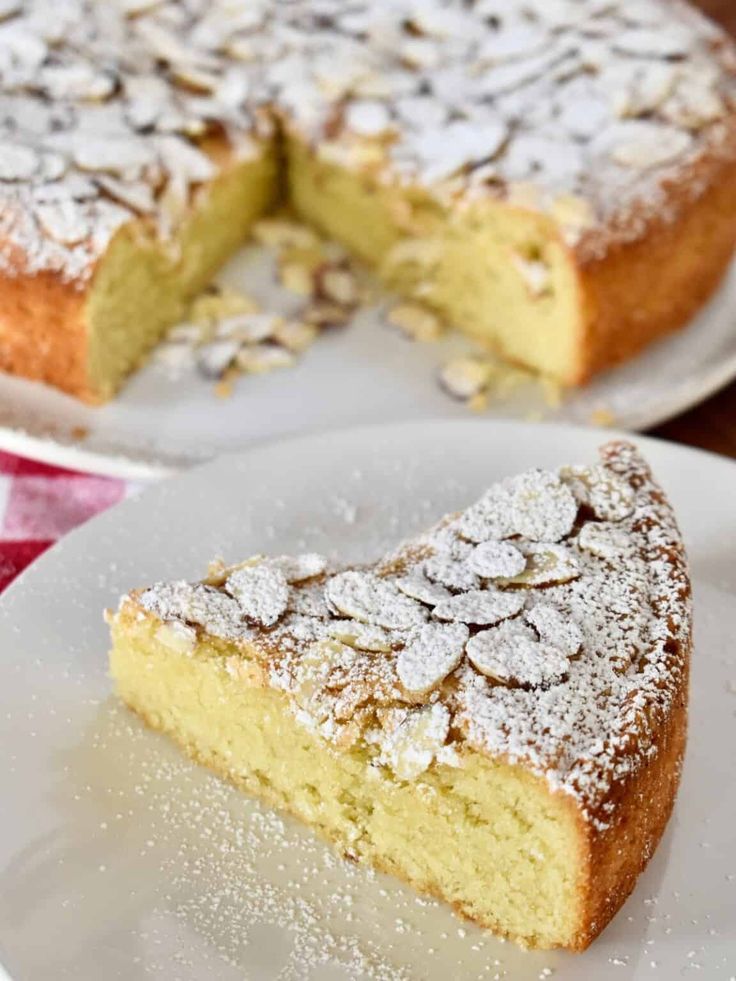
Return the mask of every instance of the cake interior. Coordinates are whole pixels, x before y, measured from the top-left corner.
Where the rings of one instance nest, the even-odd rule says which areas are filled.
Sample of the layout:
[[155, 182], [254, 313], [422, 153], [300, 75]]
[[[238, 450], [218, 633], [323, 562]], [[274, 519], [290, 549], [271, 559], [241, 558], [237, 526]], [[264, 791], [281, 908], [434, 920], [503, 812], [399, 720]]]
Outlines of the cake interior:
[[487, 195], [461, 208], [446, 207], [419, 190], [380, 183], [367, 174], [323, 159], [315, 150], [292, 137], [287, 143], [289, 192], [296, 213], [373, 265], [387, 286], [438, 311], [450, 323], [486, 347], [539, 372], [572, 383], [581, 380], [582, 304], [574, 262], [553, 219], [532, 209], [498, 201]]
[[534, 211], [486, 199], [459, 211], [441, 205], [416, 188], [381, 185], [352, 168], [325, 161], [315, 150], [293, 137], [286, 141], [286, 174], [280, 172], [278, 142], [260, 141], [256, 158], [225, 165], [222, 174], [196, 194], [186, 221], [164, 242], [144, 219], [124, 225], [95, 269], [86, 306], [90, 387], [100, 401], [110, 398], [168, 327], [185, 317], [187, 304], [244, 241], [253, 223], [280, 198], [281, 177], [285, 177], [286, 197], [299, 216], [370, 264], [393, 291], [434, 308], [452, 325], [511, 360], [566, 382], [580, 381], [581, 321], [579, 289], [574, 263], [552, 219]]
[[263, 141], [252, 158], [242, 161], [229, 161], [222, 147], [209, 147], [210, 153], [222, 159], [223, 171], [212, 183], [199, 189], [185, 220], [163, 242], [149, 222], [142, 220], [123, 225], [95, 270], [86, 307], [89, 379], [99, 400], [109, 399], [169, 326], [184, 318], [189, 300], [205, 287], [215, 273], [244, 241], [252, 224], [274, 201], [277, 189], [276, 147]]
[[371, 748], [362, 743], [339, 752], [294, 718], [283, 694], [259, 683], [260, 669], [240, 646], [201, 637], [193, 652], [180, 650], [157, 618], [129, 606], [114, 618], [111, 669], [120, 696], [154, 728], [170, 735], [194, 759], [207, 765], [243, 789], [301, 818], [350, 856], [364, 860], [413, 884], [420, 891], [443, 897], [459, 911], [496, 932], [533, 947], [574, 946], [582, 917], [581, 848], [574, 808], [563, 795], [552, 794], [544, 781], [520, 768], [465, 750], [461, 767], [437, 764], [415, 781], [402, 781], [384, 768], [370, 766]]

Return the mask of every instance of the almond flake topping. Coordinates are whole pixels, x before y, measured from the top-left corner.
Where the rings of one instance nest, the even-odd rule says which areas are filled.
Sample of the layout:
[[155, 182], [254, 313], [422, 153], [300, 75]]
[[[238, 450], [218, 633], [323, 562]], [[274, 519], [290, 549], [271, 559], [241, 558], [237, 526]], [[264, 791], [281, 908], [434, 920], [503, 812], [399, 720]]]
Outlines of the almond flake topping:
[[451, 590], [471, 590], [477, 588], [480, 584], [480, 578], [467, 562], [463, 560], [457, 560], [441, 554], [433, 556], [426, 560], [423, 566], [423, 572], [426, 578]]
[[[562, 468], [562, 483], [589, 502], [592, 486], [597, 509], [618, 508], [622, 518], [590, 520], [591, 503], [583, 504], [582, 527], [563, 542], [528, 541], [506, 526], [518, 481], [502, 480], [462, 515], [449, 517], [370, 568], [348, 570], [325, 579], [324, 559], [311, 556], [255, 556], [238, 566], [215, 565], [204, 583], [167, 582], [130, 596], [121, 607], [139, 619], [143, 610], [159, 618], [160, 642], [186, 656], [195, 656], [200, 632], [248, 646], [228, 659], [227, 670], [239, 684], [267, 684], [285, 693], [298, 720], [342, 751], [355, 745], [400, 779], [414, 779], [433, 764], [461, 766], [466, 751], [498, 755], [526, 766], [580, 802], [597, 828], [609, 820], [598, 808], [615, 780], [648, 755], [649, 733], [640, 723], [650, 708], [667, 712], [677, 698], [690, 640], [687, 576], [681, 542], [671, 513], [634, 446], [614, 442], [605, 447], [595, 468]], [[490, 563], [527, 563], [514, 577], [478, 576], [490, 588], [452, 589], [427, 579], [422, 570], [429, 557], [470, 569], [472, 556]], [[477, 547], [457, 535], [472, 513], [471, 528], [516, 536], [512, 540], [488, 537]], [[289, 587], [292, 574], [307, 576]], [[533, 495], [529, 505], [535, 514], [539, 503]]]
[[411, 574], [401, 577], [395, 581], [398, 588], [406, 595], [426, 605], [433, 606], [442, 601], [450, 598], [451, 594], [449, 590], [441, 584], [430, 581], [422, 572], [412, 572]]
[[555, 607], [541, 602], [525, 614], [525, 620], [534, 627], [542, 641], [552, 645], [557, 648], [568, 657], [573, 657], [578, 654], [583, 643], [583, 636], [578, 626], [568, 617]]
[[571, 532], [577, 515], [578, 506], [571, 492], [556, 475], [546, 471], [534, 470], [515, 478], [508, 484], [511, 497], [511, 524], [515, 532], [533, 541], [559, 541]]
[[325, 594], [328, 601], [339, 613], [356, 620], [389, 628], [406, 629], [420, 624], [426, 620], [426, 611], [422, 606], [402, 593], [394, 583], [368, 572], [348, 571], [334, 576], [326, 583]]
[[550, 644], [541, 642], [531, 627], [518, 620], [509, 620], [490, 629], [478, 632], [468, 642], [466, 650], [471, 663], [483, 674], [502, 684], [530, 687], [544, 687], [560, 683], [565, 677], [569, 669], [569, 659], [563, 652]]
[[630, 486], [601, 465], [587, 466], [572, 466], [561, 468], [561, 477], [570, 489], [578, 502], [589, 507], [597, 518], [608, 521], [619, 521], [629, 516], [633, 512], [634, 493]]
[[289, 595], [289, 586], [285, 576], [278, 568], [271, 568], [265, 563], [250, 567], [246, 567], [235, 572], [226, 580], [224, 588], [237, 602], [245, 617], [264, 626], [273, 626], [287, 610]]
[[397, 662], [397, 674], [406, 691], [412, 694], [426, 694], [442, 682], [446, 676], [460, 664], [469, 636], [468, 627], [463, 623], [441, 624], [428, 623], [417, 630], [404, 648], [399, 654]]
[[524, 597], [522, 592], [505, 592], [492, 588], [483, 590], [475, 589], [459, 594], [435, 606], [433, 614], [436, 618], [445, 621], [458, 621], [465, 624], [482, 625], [491, 625], [518, 614], [524, 605]]
[[522, 550], [526, 558], [526, 568], [515, 576], [498, 580], [499, 584], [506, 586], [512, 585], [516, 586], [535, 587], [570, 582], [580, 576], [580, 565], [573, 551], [563, 545], [551, 543], [532, 543], [524, 545]]
[[444, 745], [449, 731], [450, 716], [446, 706], [436, 703], [413, 710], [409, 710], [394, 731], [383, 741], [381, 761], [390, 767], [400, 780], [413, 780], [428, 769]]
[[475, 572], [483, 578], [511, 578], [522, 572], [526, 566], [526, 558], [518, 548], [509, 542], [501, 542], [489, 541], [480, 544], [475, 547], [467, 560], [467, 564]]
[[264, 561], [270, 568], [279, 569], [288, 583], [298, 583], [324, 573], [327, 567], [327, 558], [317, 553], [303, 553], [294, 556], [284, 555], [269, 558]]

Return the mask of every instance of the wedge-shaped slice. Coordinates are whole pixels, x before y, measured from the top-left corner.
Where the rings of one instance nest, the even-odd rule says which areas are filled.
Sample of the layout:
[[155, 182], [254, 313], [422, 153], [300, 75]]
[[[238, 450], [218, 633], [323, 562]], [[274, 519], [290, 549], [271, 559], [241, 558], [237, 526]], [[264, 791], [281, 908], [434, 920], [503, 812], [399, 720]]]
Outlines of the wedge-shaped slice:
[[[690, 589], [682, 544], [670, 507], [633, 446], [614, 442], [603, 448], [599, 464], [523, 475], [494, 486], [470, 511], [456, 514], [370, 567], [330, 570], [314, 556], [287, 565], [315, 572], [302, 579], [285, 575], [284, 556], [215, 571], [202, 583], [168, 582], [126, 595], [112, 617], [111, 669], [121, 698], [153, 727], [168, 733], [191, 755], [246, 790], [296, 814], [352, 857], [396, 874], [423, 892], [441, 897], [470, 919], [529, 946], [584, 949], [625, 900], [660, 838], [673, 805], [685, 742], [687, 679], [690, 648]], [[440, 558], [470, 568], [472, 585], [447, 622], [448, 597], [463, 596], [460, 587], [407, 589], [406, 583], [423, 583]], [[514, 555], [515, 567], [500, 562], [496, 578], [483, 578], [485, 554]], [[514, 549], [476, 541], [480, 527], [495, 528]], [[554, 542], [525, 539], [516, 528], [555, 530]], [[493, 600], [493, 617], [482, 602], [484, 590]], [[495, 522], [467, 520], [493, 511]], [[525, 576], [519, 555], [535, 573]], [[463, 535], [474, 528], [472, 545]]]

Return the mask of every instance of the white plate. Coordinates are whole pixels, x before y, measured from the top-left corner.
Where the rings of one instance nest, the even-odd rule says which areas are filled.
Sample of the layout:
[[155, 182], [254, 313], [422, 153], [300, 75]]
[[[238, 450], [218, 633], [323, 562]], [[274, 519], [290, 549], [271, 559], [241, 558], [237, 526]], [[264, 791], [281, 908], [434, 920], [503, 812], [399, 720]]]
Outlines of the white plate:
[[19, 981], [142, 979], [351, 979], [367, 977], [366, 961], [373, 959], [373, 977], [445, 981], [476, 978], [537, 979], [546, 967], [568, 981], [693, 978], [726, 980], [736, 972], [736, 741], [733, 736], [736, 707], [736, 566], [732, 547], [736, 537], [736, 465], [719, 458], [647, 439], [639, 440], [679, 512], [693, 567], [697, 630], [692, 687], [692, 729], [681, 792], [664, 839], [626, 907], [584, 955], [522, 951], [461, 923], [446, 907], [421, 900], [393, 880], [344, 864], [307, 831], [256, 804], [183, 758], [168, 741], [148, 731], [111, 696], [106, 671], [107, 632], [100, 614], [124, 589], [162, 577], [196, 576], [215, 553], [233, 560], [256, 551], [314, 549], [360, 560], [476, 496], [489, 481], [522, 468], [590, 458], [601, 434], [574, 428], [468, 421], [372, 427], [254, 449], [158, 484], [71, 534], [29, 569], [0, 601], [0, 771], [4, 777], [0, 830], [0, 957]]
[[[101, 408], [89, 408], [45, 386], [0, 375], [0, 447], [49, 462], [133, 479], [161, 475], [267, 439], [353, 425], [427, 418], [468, 418], [468, 410], [440, 391], [435, 379], [438, 367], [453, 352], [467, 349], [464, 340], [455, 336], [437, 345], [413, 344], [384, 325], [376, 310], [363, 312], [350, 329], [325, 337], [312, 347], [293, 370], [239, 380], [233, 396], [225, 401], [214, 396], [213, 385], [193, 372], [172, 381], [159, 364], [150, 363], [132, 379], [115, 402]], [[596, 379], [588, 388], [570, 394], [559, 409], [549, 409], [535, 383], [490, 406], [488, 415], [522, 419], [536, 417], [586, 424], [599, 409], [611, 414], [619, 428], [634, 430], [649, 428], [705, 398], [736, 376], [736, 263], [718, 294], [687, 329], [652, 347], [639, 358]], [[270, 309], [279, 309], [289, 299], [273, 285], [272, 269], [264, 254], [253, 248], [242, 251], [221, 274], [221, 281], [250, 290]]]

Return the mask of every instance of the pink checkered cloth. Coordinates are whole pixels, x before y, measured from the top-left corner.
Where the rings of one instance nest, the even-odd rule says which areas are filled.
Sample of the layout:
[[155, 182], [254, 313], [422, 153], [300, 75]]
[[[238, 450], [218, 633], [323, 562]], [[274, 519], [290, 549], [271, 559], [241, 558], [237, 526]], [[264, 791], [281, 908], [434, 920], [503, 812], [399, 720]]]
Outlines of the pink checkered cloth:
[[32, 461], [0, 451], [0, 591], [4, 589], [26, 566], [64, 534], [124, 498], [130, 486], [121, 480], [84, 474]]

